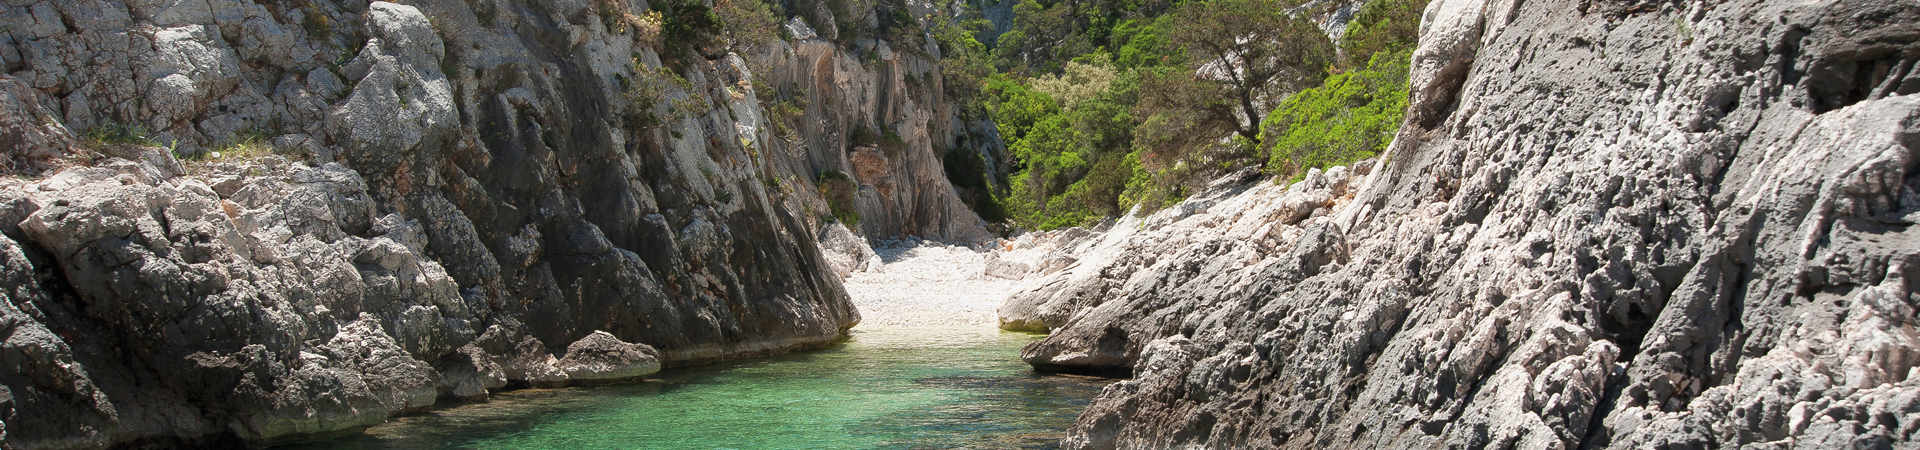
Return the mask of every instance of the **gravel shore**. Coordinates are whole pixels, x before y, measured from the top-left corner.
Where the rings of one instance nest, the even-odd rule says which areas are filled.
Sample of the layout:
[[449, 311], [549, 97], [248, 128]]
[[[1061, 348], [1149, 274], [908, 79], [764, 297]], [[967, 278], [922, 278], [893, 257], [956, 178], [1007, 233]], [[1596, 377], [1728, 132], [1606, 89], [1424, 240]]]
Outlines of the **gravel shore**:
[[982, 276], [988, 251], [928, 242], [914, 243], [885, 243], [873, 249], [880, 259], [865, 270], [852, 273], [845, 281], [845, 286], [862, 317], [862, 323], [855, 329], [977, 327], [993, 329], [996, 323], [995, 310], [1020, 282]]

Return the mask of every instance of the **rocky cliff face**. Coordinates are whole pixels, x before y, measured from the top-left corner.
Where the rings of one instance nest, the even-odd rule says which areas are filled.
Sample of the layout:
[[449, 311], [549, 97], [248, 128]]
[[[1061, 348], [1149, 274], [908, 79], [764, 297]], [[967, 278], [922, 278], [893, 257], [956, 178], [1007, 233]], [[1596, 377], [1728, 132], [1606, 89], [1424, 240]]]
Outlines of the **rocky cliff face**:
[[1895, 446], [1920, 437], [1920, 333], [1915, 312], [1920, 303], [1920, 237], [1911, 228], [1920, 218], [1920, 7], [1910, 2], [1674, 2], [1438, 0], [1424, 14], [1409, 122], [1371, 174], [1356, 179], [1351, 201], [1319, 181], [1202, 196], [1116, 245], [1138, 248], [1045, 277], [1002, 309], [1003, 323], [1055, 329], [1022, 355], [1039, 367], [1072, 370], [1131, 370], [1136, 378], [1111, 386], [1082, 416], [1066, 441], [1069, 447], [1496, 447], [1500, 448], [1776, 446], [1818, 448]]
[[[964, 239], [985, 234], [940, 174], [935, 145], [955, 144], [961, 124], [941, 99], [927, 56], [881, 55], [866, 65], [826, 41], [802, 39], [744, 59], [713, 45], [669, 70], [627, 12], [647, 10], [641, 1], [470, 1], [350, 2], [86, 0], [8, 2], [0, 9], [0, 162], [12, 174], [0, 183], [0, 442], [9, 448], [76, 447], [236, 439], [254, 441], [348, 429], [447, 398], [477, 399], [500, 387], [628, 378], [672, 365], [818, 346], [838, 339], [859, 319], [813, 238], [831, 216], [814, 180], [824, 170], [855, 174], [865, 232]], [[776, 135], [749, 67], [770, 67], [767, 77], [815, 90], [805, 127]], [[845, 135], [856, 124], [895, 129], [903, 142], [894, 154], [866, 157]], [[903, 81], [912, 72], [936, 87], [915, 89]]]
[[943, 167], [942, 150], [981, 151], [988, 162], [997, 160], [1005, 150], [990, 147], [1000, 143], [989, 122], [963, 119], [959, 106], [946, 101], [940, 71], [938, 45], [929, 39], [900, 43], [898, 48], [884, 40], [866, 40], [852, 48], [844, 48], [818, 36], [805, 22], [797, 18], [788, 22], [789, 33], [804, 39], [777, 42], [749, 58], [766, 66], [763, 87], [796, 94], [800, 108], [790, 131], [775, 134], [769, 145], [778, 154], [770, 159], [778, 176], [805, 184], [792, 199], [796, 210], [829, 211], [831, 201], [813, 184], [828, 173], [849, 176], [856, 190], [848, 195], [860, 218], [855, 228], [874, 238], [911, 236], [958, 242], [981, 242], [994, 238], [983, 221], [957, 197]]

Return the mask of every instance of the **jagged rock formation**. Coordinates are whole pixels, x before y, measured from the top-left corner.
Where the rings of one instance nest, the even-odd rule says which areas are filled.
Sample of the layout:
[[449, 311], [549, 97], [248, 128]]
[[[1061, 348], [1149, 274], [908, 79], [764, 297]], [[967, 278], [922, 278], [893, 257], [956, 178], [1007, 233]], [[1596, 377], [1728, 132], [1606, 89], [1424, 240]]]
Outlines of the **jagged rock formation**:
[[[27, 448], [255, 441], [349, 429], [445, 399], [483, 399], [491, 389], [635, 377], [668, 366], [811, 347], [839, 340], [859, 319], [813, 239], [830, 218], [814, 180], [822, 170], [856, 174], [866, 233], [972, 240], [985, 232], [941, 174], [935, 147], [954, 148], [972, 128], [943, 103], [931, 55], [883, 52], [868, 66], [824, 40], [774, 44], [752, 64], [714, 44], [697, 49], [667, 73], [653, 43], [626, 14], [647, 9], [635, 0], [350, 2], [85, 0], [5, 2], [0, 13], [0, 163], [11, 175], [0, 184], [0, 447]], [[750, 67], [771, 67], [771, 78], [813, 89], [807, 124], [778, 137], [756, 95]], [[895, 153], [863, 158], [845, 134], [855, 124], [892, 127], [903, 138]], [[932, 87], [907, 86], [909, 73]]]
[[[1052, 240], [1053, 250], [1038, 258], [1034, 274], [1045, 276], [1023, 286], [997, 309], [1001, 329], [1043, 333], [1060, 328], [1052, 339], [1077, 341], [1072, 344], [1030, 347], [1022, 358], [1047, 369], [1105, 372], [1124, 367], [1139, 356], [1140, 346], [1101, 345], [1106, 329], [1064, 328], [1072, 319], [1106, 324], [1126, 330], [1123, 334], [1152, 334], [1173, 317], [1142, 320], [1112, 315], [1133, 313], [1128, 305], [1136, 301], [1154, 302], [1169, 298], [1217, 296], [1230, 286], [1206, 277], [1233, 272], [1230, 268], [1276, 256], [1308, 233], [1318, 231], [1334, 219], [1329, 211], [1352, 198], [1355, 172], [1363, 176], [1373, 163], [1369, 161], [1350, 167], [1337, 167], [1328, 171], [1310, 170], [1301, 182], [1289, 186], [1249, 182], [1256, 173], [1246, 172], [1224, 178], [1188, 200], [1146, 216], [1125, 216], [1099, 234], [1072, 228], [1037, 240]], [[1325, 264], [1308, 257], [1297, 263], [1310, 266]], [[1177, 309], [1154, 314], [1183, 314]], [[1103, 317], [1078, 319], [1083, 313]], [[1130, 296], [1126, 301], [1114, 301], [1115, 296]]]
[[[1437, 0], [1428, 7], [1414, 61], [1412, 105], [1407, 125], [1354, 195], [1282, 240], [1259, 239], [1249, 218], [1283, 229], [1285, 221], [1234, 206], [1273, 207], [1234, 198], [1275, 198], [1265, 186], [1188, 202], [1203, 215], [1146, 229], [1130, 239], [1143, 256], [1092, 261], [1034, 283], [1045, 288], [1002, 311], [1056, 330], [1023, 355], [1040, 367], [1080, 370], [1131, 370], [1136, 377], [1106, 389], [1065, 439], [1068, 447], [1306, 447], [1689, 448], [1751, 445], [1810, 448], [1907, 446], [1920, 436], [1919, 236], [1911, 228], [1920, 217], [1920, 4], [1864, 0], [1695, 2]], [[1063, 302], [1046, 301], [1048, 292], [1086, 292]]]

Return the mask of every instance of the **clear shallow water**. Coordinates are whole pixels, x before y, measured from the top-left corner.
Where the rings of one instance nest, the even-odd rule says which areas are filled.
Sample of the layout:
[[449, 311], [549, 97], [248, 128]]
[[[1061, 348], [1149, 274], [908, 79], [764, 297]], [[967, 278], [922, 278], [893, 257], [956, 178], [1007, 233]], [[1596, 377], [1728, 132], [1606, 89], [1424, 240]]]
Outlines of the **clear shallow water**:
[[740, 448], [1050, 448], [1089, 400], [1110, 380], [1035, 374], [1018, 357], [1019, 349], [1037, 336], [971, 328], [855, 330], [846, 344], [820, 351], [706, 367], [671, 370], [646, 383], [598, 387], [515, 391], [494, 396], [492, 401], [399, 418], [360, 434], [298, 446], [306, 448], [375, 449], [400, 448]]

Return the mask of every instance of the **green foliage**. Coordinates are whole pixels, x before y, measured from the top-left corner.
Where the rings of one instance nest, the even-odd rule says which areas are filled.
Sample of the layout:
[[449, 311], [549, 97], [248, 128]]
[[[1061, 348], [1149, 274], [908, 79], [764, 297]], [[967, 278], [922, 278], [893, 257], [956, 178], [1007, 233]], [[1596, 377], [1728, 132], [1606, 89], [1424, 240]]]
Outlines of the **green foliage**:
[[[1010, 221], [1022, 227], [1043, 229], [1087, 224], [1138, 206], [1150, 211], [1180, 201], [1208, 180], [1234, 170], [1265, 165], [1278, 176], [1290, 176], [1304, 168], [1343, 163], [1379, 152], [1394, 134], [1406, 102], [1406, 62], [1426, 0], [1374, 0], [1364, 6], [1345, 36], [1341, 53], [1305, 15], [1316, 11], [1296, 0], [1024, 0], [1014, 6], [1014, 22], [1009, 31], [991, 39], [985, 23], [953, 21], [933, 24], [950, 93], [974, 85], [981, 109], [997, 124], [1010, 154], [1007, 185], [991, 198]], [[956, 185], [965, 190], [988, 182], [961, 176], [960, 170], [985, 170], [975, 156], [956, 153], [943, 158]]]
[[1192, 155], [1201, 154], [1216, 146], [1222, 137], [1233, 133], [1237, 126], [1229, 94], [1220, 84], [1198, 79], [1181, 67], [1140, 71], [1141, 95], [1134, 112], [1141, 120], [1135, 129], [1132, 147], [1141, 152], [1142, 163], [1150, 167], [1163, 168]]
[[1358, 68], [1367, 64], [1378, 53], [1409, 52], [1417, 41], [1421, 17], [1428, 0], [1373, 0], [1366, 3], [1356, 15], [1341, 38], [1341, 48], [1343, 55], [1343, 65], [1349, 68]]
[[[623, 80], [625, 85], [624, 96], [628, 103], [624, 117], [627, 127], [634, 129], [643, 129], [659, 125], [665, 120], [676, 120], [691, 115], [705, 113], [710, 107], [710, 103], [702, 93], [695, 89], [691, 82], [665, 66], [653, 67], [636, 60], [633, 64], [634, 76]], [[666, 107], [667, 115], [664, 119], [654, 112], [662, 106]]]
[[895, 48], [904, 51], [916, 51], [920, 49], [919, 43], [927, 31], [919, 19], [910, 14], [911, 9], [904, 1], [892, 0], [883, 3], [877, 12], [881, 13], [879, 17], [879, 26], [886, 39], [896, 43], [907, 44]]
[[[1267, 111], [1258, 109], [1258, 104], [1316, 84], [1323, 78], [1334, 54], [1332, 45], [1316, 25], [1303, 18], [1284, 13], [1288, 6], [1279, 0], [1212, 0], [1185, 4], [1173, 13], [1167, 37], [1186, 51], [1189, 66], [1203, 82], [1220, 85], [1236, 109], [1225, 110], [1225, 117], [1213, 117], [1217, 121], [1232, 121], [1235, 132], [1244, 138], [1257, 140], [1259, 118]], [[1176, 102], [1213, 103], [1220, 97], [1210, 94], [1199, 98], [1172, 98]], [[1252, 119], [1244, 121], [1233, 118], [1236, 114]], [[1216, 116], [1222, 112], [1210, 109]]]
[[766, 2], [762, 0], [714, 0], [713, 17], [718, 20], [720, 30], [725, 34], [730, 45], [745, 48], [752, 48], [778, 38], [780, 21]]
[[1309, 169], [1342, 165], [1379, 154], [1390, 143], [1401, 122], [1408, 103], [1408, 75], [1409, 55], [1406, 50], [1389, 53], [1376, 53], [1365, 68], [1329, 77], [1322, 86], [1305, 90], [1284, 100], [1262, 124], [1263, 141], [1269, 143], [1268, 173], [1280, 179], [1294, 179]]
[[209, 159], [232, 160], [247, 160], [273, 154], [274, 150], [267, 133], [259, 130], [248, 130], [230, 137], [215, 151], [206, 155]]
[[984, 19], [935, 19], [932, 25], [932, 34], [941, 52], [940, 73], [944, 81], [943, 87], [948, 98], [962, 105], [974, 104], [982, 83], [995, 72], [986, 46], [975, 37], [992, 25]]
[[1064, 62], [1075, 56], [1095, 50], [1097, 46], [1088, 34], [1074, 32], [1085, 28], [1088, 18], [1078, 14], [1074, 2], [1061, 2], [1048, 5], [1036, 0], [1024, 0], [1014, 6], [1014, 27], [997, 40], [993, 53], [998, 68], [1016, 73], [1048, 73], [1060, 70]]
[[963, 201], [984, 219], [990, 222], [1000, 222], [1009, 218], [1005, 208], [993, 194], [993, 188], [988, 177], [988, 169], [982, 156], [964, 148], [955, 148], [943, 152], [942, 162], [945, 173], [951, 183], [961, 195]]
[[896, 0], [824, 0], [837, 32], [836, 41], [845, 44], [852, 44], [868, 38], [884, 38], [885, 29], [876, 27], [886, 27], [888, 18], [880, 13], [905, 8]]
[[820, 173], [817, 177], [818, 190], [828, 203], [830, 214], [834, 219], [850, 228], [857, 227], [860, 221], [860, 216], [855, 205], [854, 200], [858, 190], [858, 184], [845, 173], [830, 170]]
[[[1136, 103], [1140, 88], [1138, 76], [1131, 72], [1119, 73], [1102, 55], [1070, 63], [1070, 73], [1059, 77], [1038, 78], [1023, 84], [1000, 76], [988, 82], [986, 109], [1000, 126], [1017, 167], [1009, 181], [1009, 190], [999, 199], [1010, 219], [1021, 226], [1044, 229], [1080, 225], [1125, 212], [1120, 196], [1139, 167], [1137, 158], [1128, 151], [1134, 125], [1131, 104]], [[1074, 100], [1064, 107], [1043, 89], [1053, 89]]]
[[1294, 180], [1310, 169], [1342, 165], [1377, 155], [1390, 144], [1402, 121], [1408, 102], [1408, 76], [1411, 51], [1417, 42], [1419, 21], [1428, 0], [1371, 0], [1363, 6], [1342, 38], [1344, 72], [1329, 77], [1319, 86], [1299, 92], [1279, 104], [1261, 125], [1261, 137], [1267, 155], [1266, 172], [1280, 180]]
[[[624, 34], [631, 31], [643, 42], [657, 45], [666, 19], [661, 9], [636, 13], [632, 11], [628, 0], [598, 0], [593, 7], [598, 13], [603, 25], [616, 34]], [[480, 18], [482, 25], [492, 26], [494, 11], [499, 5], [490, 4], [477, 9], [475, 14], [482, 14], [480, 10], [486, 11]]]
[[1061, 103], [1063, 108], [1072, 108], [1085, 101], [1090, 100], [1104, 92], [1118, 75], [1105, 53], [1097, 52], [1086, 55], [1083, 62], [1079, 60], [1068, 62], [1065, 67], [1064, 72], [1058, 75], [1043, 75], [1034, 77], [1028, 83], [1033, 89], [1047, 94]]
[[1164, 31], [1170, 19], [1168, 15], [1150, 21], [1143, 19], [1132, 19], [1120, 23], [1112, 30], [1112, 39], [1119, 49], [1115, 53], [1115, 63], [1121, 68], [1138, 68], [1166, 66], [1175, 64], [1186, 59], [1183, 51], [1168, 40]]
[[804, 118], [805, 110], [805, 97], [793, 96], [782, 96], [771, 102], [763, 102], [770, 114], [771, 122], [778, 137], [788, 142], [798, 142], [801, 138], [798, 128], [798, 123]]
[[149, 131], [143, 126], [135, 124], [111, 122], [97, 124], [83, 132], [81, 138], [96, 148], [111, 145], [132, 145], [153, 146], [158, 145], [149, 135]]
[[713, 41], [713, 36], [721, 31], [721, 19], [701, 0], [660, 0], [649, 5], [661, 15], [660, 41], [663, 46], [661, 55], [666, 58], [683, 58], [687, 53], [697, 50], [699, 43]]
[[1187, 191], [1183, 184], [1175, 181], [1181, 178], [1177, 171], [1180, 167], [1157, 170], [1149, 170], [1140, 166], [1139, 152], [1128, 154], [1127, 161], [1133, 168], [1120, 195], [1119, 205], [1133, 205], [1141, 207], [1143, 211], [1153, 211], [1177, 203], [1185, 198]]
[[1058, 103], [1046, 94], [1005, 76], [996, 76], [987, 80], [984, 86], [985, 107], [990, 117], [995, 120], [1003, 136], [1010, 143], [1019, 141], [1035, 123], [1044, 118], [1058, 113], [1060, 109]]

